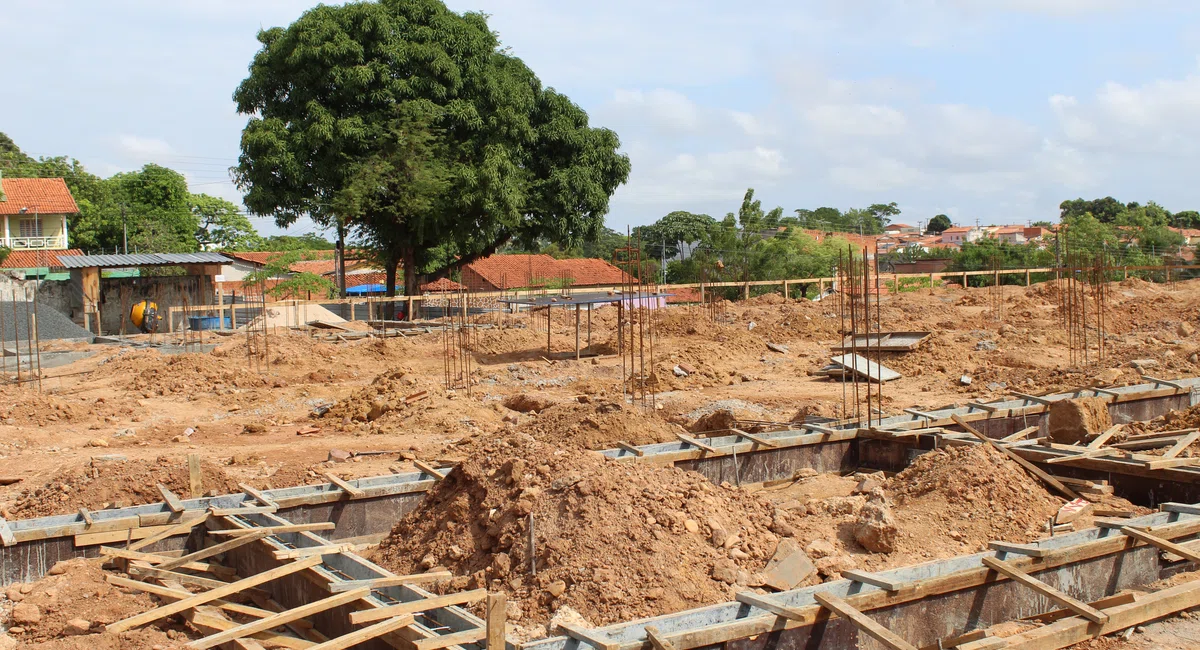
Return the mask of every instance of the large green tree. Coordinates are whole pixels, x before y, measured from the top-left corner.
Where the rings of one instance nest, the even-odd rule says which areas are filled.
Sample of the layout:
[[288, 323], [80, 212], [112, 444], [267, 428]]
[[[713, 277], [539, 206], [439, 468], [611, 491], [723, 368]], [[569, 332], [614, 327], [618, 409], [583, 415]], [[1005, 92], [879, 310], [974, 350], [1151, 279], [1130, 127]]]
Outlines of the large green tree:
[[716, 221], [708, 214], [697, 214], [685, 211], [672, 211], [654, 223], [635, 229], [635, 236], [640, 234], [648, 256], [653, 259], [673, 258], [678, 255], [682, 246], [700, 241], [706, 232]]
[[940, 234], [954, 225], [948, 216], [944, 214], [939, 214], [932, 217], [926, 228], [926, 234]]
[[199, 194], [190, 196], [189, 202], [192, 212], [198, 222], [196, 238], [203, 249], [242, 250], [256, 247], [260, 239], [249, 219], [243, 214], [238, 206], [227, 200], [205, 194]]
[[[240, 112], [252, 116], [243, 133], [242, 150], [235, 176], [251, 212], [272, 215], [284, 227], [307, 215], [323, 225], [345, 228], [356, 215], [338, 214], [338, 194], [351, 185], [363, 162], [384, 154], [379, 150], [394, 123], [396, 104], [419, 103], [444, 135], [449, 184], [424, 222], [426, 236], [391, 240], [400, 249], [407, 293], [416, 293], [417, 273], [428, 251], [451, 243], [459, 265], [491, 253], [512, 239], [530, 242], [542, 237], [569, 247], [598, 236], [611, 194], [629, 175], [629, 160], [618, 153], [619, 141], [612, 131], [589, 127], [586, 113], [566, 97], [542, 85], [526, 65], [503, 49], [481, 13], [454, 14], [438, 0], [385, 0], [314, 7], [289, 27], [260, 31], [261, 48], [250, 65], [250, 73], [233, 95]], [[410, 221], [414, 215], [392, 214], [395, 221]]]

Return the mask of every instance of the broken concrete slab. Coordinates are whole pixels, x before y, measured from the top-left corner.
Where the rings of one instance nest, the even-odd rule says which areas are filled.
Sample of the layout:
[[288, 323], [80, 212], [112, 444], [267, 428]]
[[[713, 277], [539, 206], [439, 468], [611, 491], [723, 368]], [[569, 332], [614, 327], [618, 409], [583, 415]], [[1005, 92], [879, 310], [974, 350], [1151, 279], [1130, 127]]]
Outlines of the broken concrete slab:
[[858, 355], [851, 354], [838, 356], [831, 359], [831, 363], [872, 382], [883, 383], [901, 378], [901, 374], [897, 372]]
[[780, 354], [788, 354], [789, 350], [786, 346], [778, 344], [772, 343], [767, 343], [766, 345], [769, 350], [776, 352]]
[[783, 538], [778, 544], [775, 553], [763, 571], [763, 584], [779, 591], [785, 591], [793, 589], [809, 577], [817, 569], [808, 556], [793, 538]]
[[848, 336], [844, 338], [840, 346], [835, 346], [832, 351], [841, 352], [846, 352], [853, 349], [864, 350], [868, 349], [873, 350], [891, 352], [907, 352], [915, 349], [931, 336], [931, 332], [915, 331], [904, 331], [902, 332], [887, 332]]

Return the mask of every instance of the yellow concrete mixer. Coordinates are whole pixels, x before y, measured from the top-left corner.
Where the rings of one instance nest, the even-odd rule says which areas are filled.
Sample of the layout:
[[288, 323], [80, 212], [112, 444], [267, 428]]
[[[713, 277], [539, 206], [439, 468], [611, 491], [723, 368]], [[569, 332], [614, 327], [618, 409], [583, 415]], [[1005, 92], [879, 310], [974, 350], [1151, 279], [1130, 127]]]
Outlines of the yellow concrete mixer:
[[152, 333], [156, 332], [162, 319], [158, 314], [158, 307], [156, 303], [148, 300], [143, 300], [133, 305], [129, 315], [130, 320], [142, 333]]

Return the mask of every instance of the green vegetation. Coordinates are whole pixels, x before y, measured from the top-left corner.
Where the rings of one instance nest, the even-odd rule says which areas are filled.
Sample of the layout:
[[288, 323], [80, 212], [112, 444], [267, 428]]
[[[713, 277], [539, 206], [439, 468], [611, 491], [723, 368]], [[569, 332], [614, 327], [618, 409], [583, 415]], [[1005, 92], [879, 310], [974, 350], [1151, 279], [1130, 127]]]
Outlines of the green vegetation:
[[247, 275], [243, 280], [243, 286], [250, 288], [259, 288], [276, 300], [290, 298], [330, 298], [336, 294], [336, 287], [331, 281], [311, 272], [292, 273], [290, 267], [297, 262], [314, 258], [302, 251], [293, 250], [274, 257], [263, 266]]

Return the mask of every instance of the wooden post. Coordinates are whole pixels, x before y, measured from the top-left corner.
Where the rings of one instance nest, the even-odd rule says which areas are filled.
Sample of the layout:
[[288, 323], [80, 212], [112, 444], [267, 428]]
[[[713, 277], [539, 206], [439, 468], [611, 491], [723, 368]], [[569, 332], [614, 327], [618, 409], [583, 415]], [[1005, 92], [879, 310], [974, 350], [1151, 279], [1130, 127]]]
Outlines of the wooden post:
[[818, 278], [818, 295], [820, 296], [824, 295], [825, 287], [825, 282], [824, 278]]
[[407, 300], [407, 309], [406, 314], [407, 320], [411, 322], [414, 320], [413, 303], [413, 297], [408, 295]]
[[575, 309], [575, 356], [576, 360], [580, 360], [580, 335], [581, 313], [581, 309], [579, 304], [575, 304]]
[[198, 454], [188, 454], [189, 488], [190, 498], [201, 498], [203, 491], [203, 487], [201, 475], [200, 458]]
[[962, 275], [962, 286], [965, 290], [967, 287], [967, 273], [964, 271]]
[[552, 322], [551, 318], [552, 314], [552, 307], [548, 303], [546, 307], [547, 321], [546, 327], [547, 339], [547, 344], [546, 353], [547, 359], [551, 354], [551, 328]]
[[590, 350], [592, 343], [592, 314], [593, 304], [589, 304], [587, 312], [587, 345]]
[[785, 301], [790, 298], [789, 289], [789, 281], [784, 279], [783, 284], [783, 293]]
[[1129, 276], [1128, 265], [1126, 265], [1122, 268], [1124, 268], [1124, 279], [1128, 280]]
[[1027, 287], [1031, 286], [1031, 277], [1029, 268], [1026, 268], [1025, 274], [1026, 284]]
[[488, 593], [486, 601], [486, 616], [487, 642], [486, 646], [487, 650], [505, 650], [506, 644], [506, 593]]
[[744, 289], [743, 293], [744, 295], [744, 300], [749, 300], [750, 296], [750, 286], [748, 282], [744, 285]]

